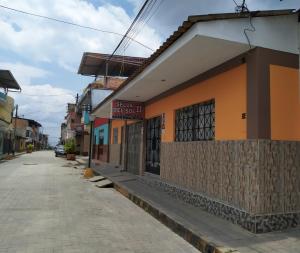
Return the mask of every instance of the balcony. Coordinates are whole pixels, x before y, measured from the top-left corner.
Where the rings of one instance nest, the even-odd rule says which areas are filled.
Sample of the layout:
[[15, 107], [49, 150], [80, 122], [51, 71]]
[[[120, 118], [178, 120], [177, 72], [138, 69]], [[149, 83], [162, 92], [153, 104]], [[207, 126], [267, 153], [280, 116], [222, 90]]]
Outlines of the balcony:
[[5, 93], [1, 92], [0, 93], [0, 104], [4, 105], [6, 103], [7, 99], [7, 95]]

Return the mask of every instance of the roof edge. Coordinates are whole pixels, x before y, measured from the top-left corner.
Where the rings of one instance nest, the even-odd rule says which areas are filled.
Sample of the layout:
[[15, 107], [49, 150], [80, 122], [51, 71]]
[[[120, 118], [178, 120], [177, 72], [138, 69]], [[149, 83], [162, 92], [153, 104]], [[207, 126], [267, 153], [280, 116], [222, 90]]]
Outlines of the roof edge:
[[284, 15], [292, 15], [300, 12], [300, 8], [298, 11], [295, 9], [281, 9], [277, 10], [266, 10], [260, 11], [260, 10], [243, 13], [225, 13], [211, 14], [188, 16], [187, 20], [183, 22], [181, 26], [179, 26], [177, 30], [172, 33], [162, 44], [141, 66], [132, 76], [128, 77], [126, 81], [120, 85], [118, 89], [117, 89], [94, 108], [91, 113], [93, 113], [97, 110], [110, 99], [116, 94], [120, 91], [142, 72], [176, 41], [184, 34], [195, 24], [201, 22], [205, 22], [217, 20], [235, 19], [242, 18], [249, 18], [249, 13], [253, 17], [283, 16]]

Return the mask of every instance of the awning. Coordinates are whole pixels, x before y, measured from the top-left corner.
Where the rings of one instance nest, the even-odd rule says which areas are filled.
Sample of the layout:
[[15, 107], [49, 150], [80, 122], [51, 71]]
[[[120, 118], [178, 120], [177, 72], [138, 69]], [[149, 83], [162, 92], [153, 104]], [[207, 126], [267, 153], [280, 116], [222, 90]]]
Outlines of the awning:
[[[107, 54], [92, 53], [84, 52], [79, 68], [78, 73], [79, 74], [87, 76], [116, 76], [127, 77], [133, 74], [141, 65], [146, 59], [146, 58], [115, 55], [108, 61], [111, 55]], [[106, 71], [106, 63], [108, 63], [108, 67]]]
[[22, 90], [21, 89], [19, 85], [12, 74], [9, 70], [0, 70], [0, 87], [8, 89]]

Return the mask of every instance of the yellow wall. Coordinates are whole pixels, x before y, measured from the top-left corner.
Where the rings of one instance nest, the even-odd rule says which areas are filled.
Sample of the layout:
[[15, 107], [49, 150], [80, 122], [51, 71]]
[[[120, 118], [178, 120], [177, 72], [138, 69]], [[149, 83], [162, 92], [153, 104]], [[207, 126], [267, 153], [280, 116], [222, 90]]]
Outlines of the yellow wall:
[[274, 140], [300, 140], [300, 107], [299, 74], [299, 70], [275, 65], [270, 65], [270, 80], [271, 102], [271, 138]]
[[7, 100], [5, 104], [4, 105], [0, 104], [0, 119], [4, 120], [6, 122], [10, 123], [11, 121], [11, 114], [13, 110], [14, 102], [13, 98], [12, 98], [8, 96], [7, 95]]
[[113, 130], [114, 128], [118, 128], [118, 144], [121, 144], [121, 127], [124, 126], [125, 122], [126, 121], [120, 120], [112, 120], [111, 123], [111, 142], [109, 143], [113, 144]]
[[246, 139], [246, 120], [242, 118], [242, 114], [246, 112], [246, 92], [247, 76], [246, 63], [233, 69], [207, 80], [176, 93], [151, 104], [146, 107], [145, 111], [147, 119], [160, 115], [165, 112], [165, 130], [162, 134], [162, 142], [170, 142], [174, 141], [175, 123], [175, 110], [186, 106], [206, 101], [211, 99], [215, 99], [215, 108], [216, 112], [215, 117], [215, 140], [229, 140]]
[[[121, 144], [121, 132], [122, 126], [126, 125], [125, 124], [125, 120], [122, 120], [114, 119], [112, 120], [111, 121], [111, 125], [110, 138], [111, 142], [109, 143], [113, 144], [113, 130], [114, 128], [118, 128], [118, 143], [116, 144]], [[129, 125], [135, 123], [136, 121], [131, 120], [127, 120], [127, 125]]]

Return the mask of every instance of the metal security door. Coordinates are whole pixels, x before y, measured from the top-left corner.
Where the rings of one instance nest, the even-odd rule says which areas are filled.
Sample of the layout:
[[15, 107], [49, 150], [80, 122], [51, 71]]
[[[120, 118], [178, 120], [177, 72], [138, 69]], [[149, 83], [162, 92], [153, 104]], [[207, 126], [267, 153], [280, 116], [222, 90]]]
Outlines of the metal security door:
[[140, 157], [141, 136], [142, 132], [142, 122], [141, 122], [133, 124], [127, 126], [127, 132], [128, 136], [127, 141], [128, 141], [127, 148], [127, 171], [134, 174], [139, 175]]
[[160, 173], [160, 154], [161, 132], [161, 117], [156, 117], [147, 121], [147, 130], [146, 151], [146, 172], [148, 172], [159, 175]]

